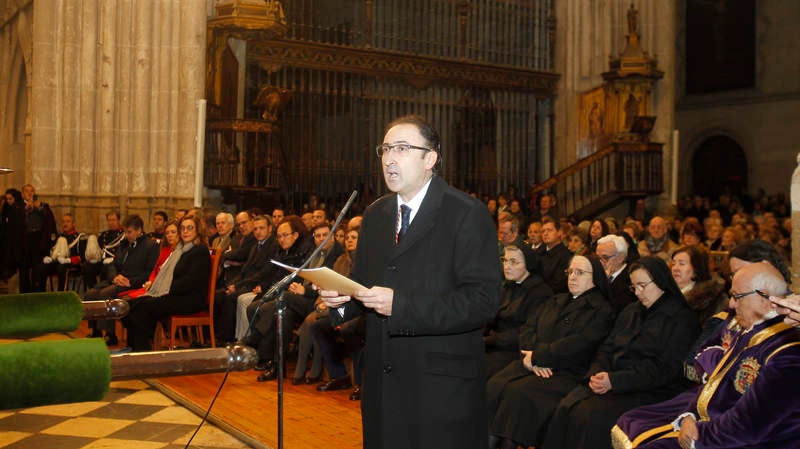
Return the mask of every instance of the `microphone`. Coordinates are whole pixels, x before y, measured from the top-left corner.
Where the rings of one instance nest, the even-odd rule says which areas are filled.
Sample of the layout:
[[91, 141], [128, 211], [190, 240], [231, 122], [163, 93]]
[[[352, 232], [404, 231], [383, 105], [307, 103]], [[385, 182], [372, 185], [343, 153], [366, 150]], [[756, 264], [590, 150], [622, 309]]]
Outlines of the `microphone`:
[[290, 273], [278, 282], [274, 284], [263, 296], [266, 301], [276, 296], [281, 291], [285, 289], [298, 275], [302, 270], [307, 268], [311, 261], [315, 259], [322, 249], [326, 247], [335, 234], [336, 230], [352, 205], [357, 195], [357, 191], [355, 189], [351, 194], [348, 200], [340, 212], [332, 227], [328, 236], [315, 249], [307, 258], [301, 266], [295, 271]]

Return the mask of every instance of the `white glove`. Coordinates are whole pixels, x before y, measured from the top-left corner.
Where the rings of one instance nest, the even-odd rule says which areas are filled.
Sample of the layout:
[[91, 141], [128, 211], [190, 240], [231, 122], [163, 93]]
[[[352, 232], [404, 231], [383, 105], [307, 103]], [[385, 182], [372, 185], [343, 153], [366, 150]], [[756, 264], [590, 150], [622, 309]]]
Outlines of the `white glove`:
[[61, 264], [71, 264], [71, 259], [67, 257], [59, 257], [57, 261]]
[[113, 257], [109, 257], [102, 260], [104, 265], [108, 265], [112, 263], [113, 263], [114, 259]]
[[45, 256], [43, 259], [43, 263], [45, 264], [49, 264], [53, 262], [53, 258], [52, 258], [49, 256]]

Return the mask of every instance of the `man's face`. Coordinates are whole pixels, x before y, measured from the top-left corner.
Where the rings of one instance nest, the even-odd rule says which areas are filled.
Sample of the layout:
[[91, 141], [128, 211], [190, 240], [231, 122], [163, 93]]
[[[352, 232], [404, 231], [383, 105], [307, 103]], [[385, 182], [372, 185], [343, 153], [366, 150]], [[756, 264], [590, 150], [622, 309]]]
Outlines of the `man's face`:
[[554, 223], [546, 223], [542, 225], [542, 239], [543, 243], [549, 246], [554, 245], [560, 241], [560, 235], [559, 230], [555, 227]]
[[541, 197], [540, 202], [540, 207], [541, 209], [548, 210], [551, 206], [551, 201], [549, 195], [545, 195]]
[[512, 231], [512, 223], [507, 221], [505, 222], [501, 222], [498, 227], [498, 240], [502, 242], [505, 245], [509, 245], [513, 243], [517, 237], [518, 233], [516, 231]]
[[22, 192], [22, 196], [25, 202], [31, 202], [33, 201], [33, 197], [35, 193], [35, 189], [31, 186], [27, 185], [23, 187]]
[[268, 237], [271, 232], [271, 228], [266, 220], [257, 220], [253, 222], [253, 235], [257, 241], [263, 241]]
[[542, 243], [542, 224], [538, 222], [534, 222], [529, 225], [527, 232], [528, 241], [533, 244], [538, 245]]
[[510, 211], [515, 214], [520, 212], [521, 211], [519, 201], [515, 200], [513, 200], [510, 204]]
[[157, 231], [162, 231], [165, 225], [165, 221], [163, 217], [160, 215], [154, 215], [152, 221], [152, 225], [154, 230]]
[[215, 223], [217, 232], [220, 236], [224, 236], [229, 234], [233, 230], [233, 225], [228, 221], [228, 217], [224, 215], [217, 215]]
[[286, 250], [290, 249], [295, 242], [299, 236], [297, 232], [293, 232], [291, 227], [289, 223], [282, 223], [277, 229], [277, 236], [278, 242], [282, 249]]
[[277, 226], [283, 221], [285, 214], [283, 210], [279, 209], [274, 209], [272, 213], [272, 217], [273, 223], [276, 227]]
[[61, 228], [63, 234], [68, 234], [75, 230], [74, 221], [73, 217], [68, 215], [61, 216]]
[[666, 225], [663, 219], [657, 217], [652, 219], [649, 224], [648, 229], [649, 234], [655, 239], [661, 239], [665, 234], [667, 230]]
[[732, 282], [731, 295], [729, 302], [729, 306], [736, 310], [736, 319], [739, 325], [748, 330], [755, 322], [763, 320], [772, 308], [772, 303], [767, 299], [754, 292], [738, 299], [734, 299], [733, 295], [749, 292], [755, 289], [751, 288], [752, 273], [751, 269], [748, 273], [744, 272], [735, 274]]
[[131, 243], [135, 242], [137, 238], [141, 236], [142, 232], [143, 231], [132, 226], [129, 226], [124, 229], [125, 238], [127, 239], [129, 243]]
[[110, 214], [106, 217], [107, 221], [108, 229], [113, 230], [117, 230], [120, 226], [119, 221], [119, 217], [115, 214]]
[[313, 226], [313, 214], [309, 212], [301, 215], [301, 220], [307, 229], [311, 229]]
[[[322, 227], [315, 230], [313, 234], [315, 245], [318, 246], [327, 238], [330, 233], [330, 228]], [[323, 249], [327, 250], [334, 244], [334, 239], [331, 239], [328, 243]]]
[[607, 242], [596, 245], [596, 253], [607, 275], [610, 275], [620, 269], [625, 258], [623, 254], [617, 254], [615, 245], [611, 242]]
[[[404, 153], [394, 150], [385, 152], [381, 158], [382, 166], [385, 182], [389, 190], [398, 194], [405, 201], [411, 200], [421, 189], [430, 178], [438, 156], [434, 151], [427, 151], [415, 149], [410, 149]], [[383, 144], [393, 145], [408, 144], [419, 147], [427, 147], [428, 143], [421, 135], [415, 125], [409, 124], [400, 124], [389, 129], [384, 138]]]
[[311, 221], [312, 225], [312, 227], [315, 227], [321, 224], [323, 224], [326, 220], [326, 213], [322, 210], [314, 210], [312, 213]]
[[236, 223], [239, 231], [241, 235], [249, 235], [253, 230], [253, 223], [249, 216], [246, 212], [242, 212], [236, 215]]

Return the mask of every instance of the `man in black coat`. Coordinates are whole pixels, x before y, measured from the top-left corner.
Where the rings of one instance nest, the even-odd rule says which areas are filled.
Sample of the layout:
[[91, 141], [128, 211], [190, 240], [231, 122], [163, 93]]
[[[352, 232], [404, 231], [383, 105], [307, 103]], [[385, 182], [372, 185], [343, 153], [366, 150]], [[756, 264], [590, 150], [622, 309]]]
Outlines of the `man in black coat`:
[[542, 274], [547, 284], [553, 289], [554, 293], [564, 293], [568, 291], [567, 286], [567, 277], [565, 272], [573, 255], [569, 250], [561, 241], [560, 222], [549, 217], [542, 220], [542, 240], [543, 244], [537, 249], [537, 254], [541, 261], [543, 269]]
[[231, 342], [235, 340], [235, 334], [237, 299], [241, 294], [253, 292], [254, 297], [262, 292], [262, 282], [268, 269], [272, 266], [269, 261], [278, 249], [277, 241], [273, 233], [271, 218], [267, 216], [257, 216], [252, 220], [253, 230], [249, 235], [257, 242], [251, 248], [247, 259], [238, 275], [215, 292], [215, 325], [218, 339], [222, 342]]
[[364, 359], [364, 383], [362, 391], [363, 443], [365, 449], [386, 448], [485, 448], [488, 440], [484, 355], [481, 326], [493, 318], [497, 311], [500, 270], [493, 222], [485, 206], [478, 201], [451, 187], [433, 172], [442, 159], [438, 133], [420, 116], [406, 116], [389, 123], [382, 145], [377, 147], [386, 184], [392, 192], [373, 203], [365, 212], [351, 277], [369, 289], [356, 292], [354, 298], [324, 289], [321, 293], [336, 325], [362, 313], [366, 313], [366, 343]]
[[630, 276], [627, 269], [628, 243], [623, 237], [616, 235], [607, 235], [600, 238], [597, 242], [596, 253], [604, 268], [610, 284], [612, 296], [609, 299], [617, 314], [629, 304], [638, 301], [635, 295], [630, 289]]
[[[120, 292], [141, 288], [153, 269], [160, 253], [158, 244], [143, 233], [143, 219], [138, 215], [129, 215], [123, 225], [125, 238], [119, 246], [113, 261], [110, 265], [107, 280], [98, 284], [84, 295], [83, 300], [100, 300], [118, 297]], [[92, 336], [99, 337], [100, 329], [105, 328], [107, 344], [112, 345], [117, 344], [114, 322], [110, 321], [106, 323], [101, 321], [94, 326]]]

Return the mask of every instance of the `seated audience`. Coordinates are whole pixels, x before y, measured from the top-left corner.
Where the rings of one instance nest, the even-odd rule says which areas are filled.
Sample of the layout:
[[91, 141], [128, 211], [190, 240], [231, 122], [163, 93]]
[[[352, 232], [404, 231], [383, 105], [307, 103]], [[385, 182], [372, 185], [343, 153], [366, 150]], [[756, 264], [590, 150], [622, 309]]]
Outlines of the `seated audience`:
[[165, 226], [168, 221], [168, 215], [163, 211], [158, 211], [153, 214], [152, 223], [153, 231], [152, 231], [146, 235], [158, 243], [160, 243], [164, 237]]
[[161, 267], [180, 241], [180, 234], [178, 228], [178, 223], [174, 220], [170, 220], [163, 229], [163, 233], [160, 248], [160, 253], [155, 265], [147, 281], [143, 284], [141, 288], [120, 292], [119, 297], [126, 299], [130, 299], [137, 298], [146, 294], [159, 272]]
[[196, 313], [208, 308], [207, 299], [211, 260], [202, 230], [202, 218], [197, 215], [186, 215], [179, 221], [180, 241], [164, 263], [147, 291], [146, 295], [130, 301], [130, 312], [122, 321], [128, 331], [128, 344], [134, 352], [151, 350], [151, 342], [157, 322], [173, 315]]
[[498, 236], [498, 248], [501, 255], [505, 246], [510, 245], [521, 246], [523, 241], [521, 236], [519, 235], [520, 223], [517, 219], [509, 215], [499, 219], [497, 232]]
[[569, 392], [560, 402], [554, 413], [542, 446], [547, 449], [602, 449], [611, 447], [610, 430], [622, 413], [635, 407], [664, 400], [685, 389], [682, 379], [682, 361], [698, 333], [697, 318], [686, 302], [663, 259], [653, 257], [643, 257], [630, 266], [631, 286], [640, 302], [629, 304], [619, 315], [611, 332], [600, 347], [581, 385]]
[[257, 241], [252, 234], [253, 230], [253, 218], [257, 215], [253, 215], [248, 211], [242, 211], [237, 214], [235, 218], [238, 231], [237, 235], [232, 236], [230, 249], [224, 252], [220, 263], [222, 268], [222, 272], [221, 276], [223, 285], [228, 285], [240, 272], [242, 267], [248, 259], [252, 248], [254, 247]]
[[[266, 371], [259, 375], [257, 381], [274, 380], [277, 376], [277, 366], [273, 365], [277, 335], [275, 327], [275, 298], [268, 298], [264, 297], [254, 301], [247, 307], [246, 312], [250, 325], [250, 333], [244, 340], [245, 344], [257, 348], [260, 363], [257, 369]], [[277, 236], [279, 247], [274, 258], [280, 262], [292, 266], [300, 266], [312, 249], [310, 241], [305, 238], [306, 228], [299, 217], [292, 215], [285, 218], [277, 230]], [[283, 337], [284, 351], [289, 342], [289, 335], [295, 327], [299, 325], [313, 308], [313, 301], [304, 299], [287, 305], [284, 317]], [[262, 281], [264, 286], [268, 288], [287, 274], [286, 270], [277, 268], [268, 272]]]
[[510, 245], [505, 247], [502, 263], [505, 281], [499, 295], [500, 301], [496, 317], [486, 325], [484, 332], [487, 368], [487, 379], [514, 360], [519, 360], [519, 328], [533, 315], [540, 303], [553, 296], [553, 290], [545, 283], [541, 273], [541, 264], [535, 254], [525, 244], [521, 247]]
[[600, 238], [610, 233], [608, 225], [605, 221], [598, 218], [592, 221], [589, 230], [589, 254], [595, 254], [597, 243]]
[[610, 285], [611, 295], [609, 295], [609, 301], [614, 308], [617, 314], [630, 304], [637, 302], [636, 295], [630, 290], [630, 276], [628, 270], [628, 261], [629, 247], [627, 242], [624, 237], [615, 235], [607, 235], [600, 238], [597, 243], [596, 254], [602, 265]]
[[[315, 344], [319, 348], [328, 371], [330, 377], [329, 381], [316, 387], [320, 391], [331, 391], [349, 388], [352, 385], [356, 385], [350, 395], [351, 400], [360, 400], [361, 370], [361, 355], [364, 344], [365, 328], [364, 315], [359, 315], [334, 328], [329, 318], [330, 311], [322, 301], [318, 301], [316, 313], [317, 317], [311, 324], [311, 331]], [[352, 267], [354, 254], [357, 247], [359, 232], [359, 228], [352, 228], [347, 232], [345, 252], [337, 260], [334, 265], [334, 270], [338, 273], [349, 277]], [[351, 356], [353, 363], [352, 384], [350, 381], [343, 359], [346, 354]], [[314, 378], [310, 376], [306, 378], [306, 383], [315, 383]], [[341, 338], [342, 344], [337, 343], [337, 336]]]
[[82, 268], [85, 288], [92, 289], [98, 283], [98, 276], [101, 280], [107, 279], [116, 254], [120, 245], [125, 238], [125, 233], [123, 227], [121, 226], [119, 214], [114, 211], [106, 213], [107, 229], [99, 234], [96, 238], [96, 248], [95, 255], [90, 257], [90, 251], [92, 247], [94, 239], [90, 236], [87, 246], [86, 262]]
[[[320, 310], [321, 301], [317, 291], [310, 282], [298, 278], [296, 282], [290, 284], [284, 297], [287, 303], [291, 307], [297, 308], [299, 313], [305, 310], [310, 301], [312, 308], [298, 329], [297, 356], [297, 362], [292, 383], [297, 384], [305, 381], [306, 363], [309, 357], [313, 355], [312, 364], [308, 378], [310, 381], [317, 380], [321, 377], [322, 365], [322, 356], [319, 348], [316, 344], [311, 331], [311, 324], [318, 319], [327, 318], [327, 314], [321, 315]], [[309, 268], [325, 267], [333, 269], [336, 262], [345, 250], [335, 239], [331, 238], [313, 261], [309, 262]], [[330, 234], [331, 225], [324, 221], [312, 230], [315, 246], [321, 245]]]
[[531, 249], [536, 250], [542, 245], [542, 222], [536, 221], [529, 224], [527, 231], [527, 240], [525, 241]]
[[46, 290], [47, 277], [57, 273], [58, 284], [54, 290], [61, 291], [66, 290], [66, 280], [69, 269], [80, 269], [86, 247], [86, 236], [78, 232], [75, 226], [75, 220], [72, 214], [66, 213], [61, 216], [61, 231], [55, 244], [51, 249], [50, 255], [43, 258], [42, 262], [34, 268], [34, 281], [33, 291], [42, 292]]
[[586, 255], [589, 251], [587, 245], [588, 245], [586, 235], [580, 230], [576, 228], [572, 228], [567, 234], [566, 239], [566, 243], [568, 248], [573, 255]]
[[221, 251], [227, 251], [231, 246], [231, 240], [233, 235], [234, 225], [234, 218], [232, 214], [225, 212], [221, 212], [215, 216], [215, 226], [217, 233], [216, 237], [211, 242], [211, 248], [220, 250]]
[[542, 219], [542, 237], [543, 245], [537, 250], [537, 254], [542, 264], [542, 274], [547, 284], [553, 289], [554, 293], [563, 293], [567, 291], [567, 281], [565, 271], [573, 255], [562, 242], [560, 232], [560, 223], [556, 220], [549, 218]]
[[[143, 233], [143, 219], [138, 215], [128, 216], [123, 224], [125, 238], [120, 244], [112, 263], [108, 265], [109, 269], [108, 277], [86, 293], [82, 299], [86, 300], [101, 300], [118, 297], [120, 292], [141, 288], [153, 269], [160, 252], [158, 245]], [[105, 337], [108, 345], [116, 345], [118, 341], [115, 332], [115, 326], [113, 321], [99, 321], [94, 323], [90, 322], [90, 326], [93, 330], [92, 337], [102, 337], [101, 330], [105, 329], [106, 333]]]
[[576, 255], [570, 262], [568, 282], [569, 293], [559, 294], [545, 300], [520, 330], [519, 344], [524, 357], [510, 362], [506, 367], [489, 379], [487, 387], [490, 433], [490, 447], [510, 448], [538, 446], [543, 438], [550, 416], [562, 397], [579, 384], [597, 348], [606, 336], [614, 322], [615, 313], [608, 301], [609, 287], [603, 268], [599, 261]]
[[721, 338], [699, 355], [697, 365], [704, 373], [705, 383], [697, 389], [668, 401], [638, 408], [625, 413], [618, 421], [612, 432], [612, 437], [618, 447], [638, 447], [650, 449], [685, 448], [797, 448], [797, 429], [800, 424], [800, 389], [795, 388], [800, 370], [800, 331], [785, 325], [769, 296], [782, 296], [788, 287], [778, 270], [768, 264], [752, 264], [742, 268], [734, 275], [730, 303], [735, 315], [728, 321], [730, 329], [737, 328], [734, 339]]
[[654, 216], [650, 221], [648, 227], [648, 234], [645, 239], [639, 242], [638, 252], [641, 257], [652, 256], [658, 257], [666, 262], [668, 262], [673, 251], [679, 246], [671, 240], [667, 233], [667, 225], [664, 219], [658, 216]]
[[266, 216], [256, 216], [252, 221], [252, 231], [250, 235], [256, 243], [251, 247], [248, 257], [238, 274], [215, 292], [215, 330], [217, 334], [217, 339], [222, 342], [230, 342], [240, 339], [247, 330], [247, 320], [237, 315], [237, 310], [246, 308], [253, 299], [270, 286], [264, 282], [268, 271], [273, 268], [270, 260], [276, 252], [278, 247], [272, 232], [271, 219]]

